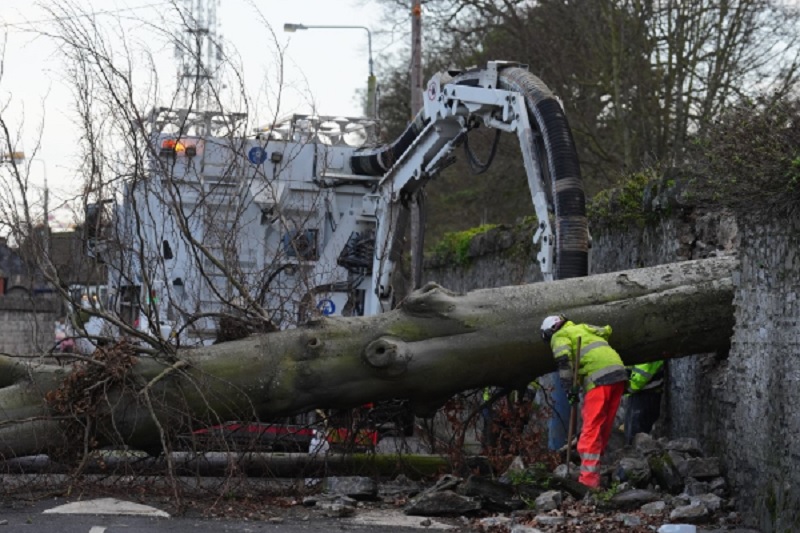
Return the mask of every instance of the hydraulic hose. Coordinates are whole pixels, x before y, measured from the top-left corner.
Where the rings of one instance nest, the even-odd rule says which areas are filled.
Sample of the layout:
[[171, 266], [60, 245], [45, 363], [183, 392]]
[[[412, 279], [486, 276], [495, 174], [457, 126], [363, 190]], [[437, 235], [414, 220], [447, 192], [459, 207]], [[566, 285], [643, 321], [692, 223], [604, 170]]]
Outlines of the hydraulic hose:
[[401, 135], [392, 143], [358, 151], [352, 156], [350, 162], [352, 171], [356, 174], [363, 175], [376, 176], [385, 174], [408, 148], [424, 128], [427, 120], [424, 116], [424, 110], [420, 110]]
[[536, 127], [541, 135], [538, 139], [544, 146], [546, 168], [542, 169], [542, 175], [550, 178], [551, 201], [554, 207], [556, 243], [555, 279], [563, 279], [588, 275], [588, 223], [586, 215], [586, 204], [577, 152], [569, 125], [560, 103], [540, 79], [524, 68], [510, 67], [501, 71], [499, 77], [500, 88], [524, 94], [532, 127]]

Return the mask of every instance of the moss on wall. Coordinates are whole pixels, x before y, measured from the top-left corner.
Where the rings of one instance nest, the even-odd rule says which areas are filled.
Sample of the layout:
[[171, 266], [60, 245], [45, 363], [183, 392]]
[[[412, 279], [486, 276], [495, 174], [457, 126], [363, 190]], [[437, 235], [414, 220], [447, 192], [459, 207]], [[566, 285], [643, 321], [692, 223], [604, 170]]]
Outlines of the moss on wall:
[[496, 224], [485, 224], [462, 231], [446, 233], [432, 249], [431, 254], [436, 257], [436, 261], [447, 262], [457, 265], [464, 266], [468, 264], [470, 256], [469, 254], [471, 245], [473, 240], [476, 236], [487, 232], [498, 227]]

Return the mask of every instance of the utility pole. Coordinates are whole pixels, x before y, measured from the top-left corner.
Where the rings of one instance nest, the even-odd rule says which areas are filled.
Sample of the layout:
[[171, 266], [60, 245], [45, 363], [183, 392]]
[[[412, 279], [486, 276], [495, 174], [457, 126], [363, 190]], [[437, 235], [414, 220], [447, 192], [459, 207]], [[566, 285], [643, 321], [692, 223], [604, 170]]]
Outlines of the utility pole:
[[43, 201], [44, 203], [43, 207], [44, 211], [43, 217], [44, 221], [44, 225], [43, 229], [44, 233], [43, 237], [44, 253], [49, 263], [53, 261], [51, 254], [51, 244], [50, 234], [51, 230], [49, 222], [49, 218], [50, 214], [49, 209], [49, 189], [47, 180], [46, 163], [42, 160], [44, 176], [44, 197]]
[[[411, 119], [413, 119], [422, 108], [422, 37], [421, 0], [412, 0], [411, 17], [412, 29], [410, 85]], [[422, 282], [422, 274], [425, 222], [424, 190], [420, 189], [414, 196], [411, 206], [411, 277], [412, 290], [420, 287]]]
[[410, 74], [411, 80], [411, 113], [413, 119], [422, 107], [422, 35], [421, 0], [412, 0], [411, 18], [412, 22], [411, 70]]

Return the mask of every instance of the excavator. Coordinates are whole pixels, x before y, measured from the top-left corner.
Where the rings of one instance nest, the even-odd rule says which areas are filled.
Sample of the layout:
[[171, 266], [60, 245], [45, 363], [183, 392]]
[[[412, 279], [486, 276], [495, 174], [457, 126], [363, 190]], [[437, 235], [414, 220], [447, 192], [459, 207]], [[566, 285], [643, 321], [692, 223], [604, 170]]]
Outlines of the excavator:
[[[572, 136], [561, 102], [525, 65], [492, 60], [483, 68], [436, 73], [425, 86], [424, 106], [394, 143], [377, 143], [377, 123], [372, 119], [299, 115], [257, 129], [253, 136], [232, 134], [245, 115], [156, 109], [151, 116], [152, 149], [147, 179], [128, 179], [120, 203], [115, 205], [111, 230], [90, 232], [89, 249], [109, 266], [107, 310], [142, 333], [185, 345], [213, 343], [219, 326], [219, 316], [259, 307], [277, 328], [291, 327], [313, 315], [338, 316], [373, 315], [390, 309], [397, 297], [391, 278], [403, 248], [411, 207], [430, 180], [455, 160], [457, 147], [469, 144], [470, 132], [480, 127], [517, 134], [538, 226], [532, 238], [539, 249], [538, 260], [545, 281], [587, 275], [589, 238], [580, 170]], [[96, 217], [87, 217], [87, 227], [96, 224]]]
[[380, 143], [375, 119], [297, 115], [257, 128], [253, 134], [240, 134], [244, 115], [161, 108], [152, 111], [149, 126], [151, 142], [146, 179], [128, 179], [113, 212], [112, 221], [103, 231], [97, 215], [107, 204], [88, 206], [89, 251], [108, 265], [108, 298], [102, 312], [111, 317], [98, 337], [116, 335], [114, 327], [124, 326], [146, 338], [187, 346], [217, 342], [224, 317], [258, 310], [275, 328], [290, 328], [315, 316], [365, 316], [390, 310], [398, 299], [392, 278], [404, 247], [411, 209], [428, 183], [456, 159], [456, 149], [464, 144], [469, 158], [477, 160], [469, 149], [469, 134], [478, 128], [495, 129], [495, 145], [502, 131], [517, 135], [538, 226], [531, 238], [539, 250], [537, 258], [545, 281], [588, 275], [589, 236], [579, 164], [569, 124], [559, 99], [523, 64], [491, 60], [485, 67], [438, 72], [426, 84], [423, 107], [400, 136], [391, 143]]

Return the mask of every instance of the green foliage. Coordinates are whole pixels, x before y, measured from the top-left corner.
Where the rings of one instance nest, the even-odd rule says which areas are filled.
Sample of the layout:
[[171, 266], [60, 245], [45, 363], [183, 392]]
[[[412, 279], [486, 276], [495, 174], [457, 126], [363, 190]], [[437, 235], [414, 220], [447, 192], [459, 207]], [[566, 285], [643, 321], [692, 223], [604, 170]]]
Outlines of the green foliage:
[[789, 171], [787, 172], [786, 176], [788, 180], [788, 184], [790, 188], [796, 188], [800, 179], [800, 155], [791, 160]]
[[535, 498], [531, 497], [528, 489], [534, 489], [534, 494], [539, 494], [539, 490], [551, 490], [551, 484], [550, 469], [547, 464], [541, 462], [537, 462], [522, 470], [512, 471], [508, 472], [509, 481], [517, 490], [518, 496], [525, 504], [527, 509], [536, 509], [536, 503]]
[[608, 489], [596, 492], [593, 496], [597, 500], [603, 503], [608, 503], [613, 497], [619, 493], [619, 488], [620, 484], [617, 482], [613, 482], [611, 486]]
[[548, 465], [541, 462], [537, 462], [522, 470], [516, 470], [508, 472], [509, 480], [513, 486], [523, 485], [536, 485], [541, 487], [547, 489], [549, 484], [549, 478], [543, 476], [549, 472]]
[[469, 264], [469, 254], [470, 246], [475, 236], [485, 233], [499, 226], [495, 224], [485, 224], [463, 231], [445, 233], [439, 242], [433, 248], [432, 253], [442, 259], [463, 266]]
[[622, 178], [615, 188], [603, 190], [592, 198], [587, 207], [587, 214], [593, 225], [598, 224], [611, 227], [624, 227], [635, 224], [640, 226], [654, 217], [654, 213], [647, 207], [645, 200], [645, 194], [648, 189], [652, 189], [660, 181], [660, 170], [655, 167], [648, 167], [638, 172], [632, 173]]
[[703, 179], [694, 180], [693, 188], [703, 197], [741, 212], [753, 213], [761, 211], [773, 214], [794, 210], [800, 198], [800, 104], [798, 100], [785, 98], [775, 99], [765, 97], [757, 100], [745, 102], [728, 111], [694, 143], [693, 164], [702, 170]]
[[[426, 186], [426, 243], [426, 252], [431, 252], [433, 244], [438, 243], [447, 232], [458, 232], [483, 224], [496, 224], [513, 225], [522, 217], [533, 213], [533, 206], [517, 138], [513, 135], [503, 134], [500, 138], [497, 155], [487, 172], [483, 174], [474, 174], [469, 167], [467, 159], [460, 149], [455, 152], [456, 162], [445, 170]], [[494, 130], [481, 127], [470, 131], [470, 145], [479, 159], [486, 161], [494, 136]]]

